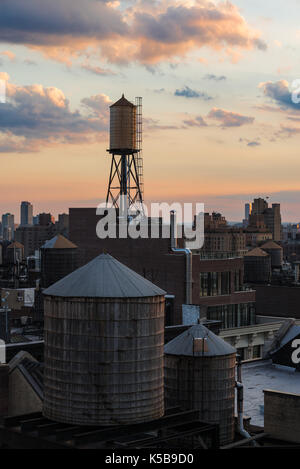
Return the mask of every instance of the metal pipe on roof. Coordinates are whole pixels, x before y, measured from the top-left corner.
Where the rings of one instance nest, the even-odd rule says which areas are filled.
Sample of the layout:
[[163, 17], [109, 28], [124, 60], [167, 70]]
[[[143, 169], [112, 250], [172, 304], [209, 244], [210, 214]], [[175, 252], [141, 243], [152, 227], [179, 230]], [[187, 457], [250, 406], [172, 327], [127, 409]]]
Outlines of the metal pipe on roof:
[[192, 304], [192, 253], [190, 249], [186, 248], [178, 248], [177, 245], [176, 221], [176, 212], [172, 210], [170, 213], [170, 226], [171, 248], [172, 252], [179, 253], [184, 253], [186, 257], [186, 304]]
[[237, 357], [237, 380], [235, 384], [235, 385], [237, 389], [237, 408], [238, 420], [237, 425], [238, 431], [243, 437], [247, 438], [251, 439], [251, 444], [255, 446], [259, 445], [252, 439], [250, 434], [246, 431], [244, 427], [243, 416], [243, 399], [244, 401], [243, 392], [242, 376], [241, 363], [241, 358], [238, 354]]

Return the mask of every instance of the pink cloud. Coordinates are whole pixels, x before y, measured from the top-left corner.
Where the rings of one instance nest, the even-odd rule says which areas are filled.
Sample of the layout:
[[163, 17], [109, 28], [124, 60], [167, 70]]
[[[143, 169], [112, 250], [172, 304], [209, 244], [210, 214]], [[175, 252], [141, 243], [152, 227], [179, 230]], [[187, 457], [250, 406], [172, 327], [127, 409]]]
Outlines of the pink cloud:
[[12, 3], [8, 0], [2, 0], [1, 5], [0, 30], [0, 40], [10, 43], [24, 44], [37, 49], [53, 59], [70, 62], [74, 56], [87, 54], [87, 49], [100, 59], [115, 63], [138, 62], [144, 64], [155, 64], [159, 62], [176, 60], [204, 47], [226, 52], [234, 63], [241, 57], [242, 51], [257, 48], [263, 50], [267, 47], [260, 37], [260, 33], [249, 26], [235, 5], [228, 1], [216, 3], [200, 0], [192, 3], [183, 1], [171, 2], [163, 0], [151, 3], [151, 9], [147, 2], [137, 2], [130, 8], [121, 7], [119, 2], [108, 2], [96, 0], [86, 0], [83, 9], [81, 0], [44, 0], [42, 7], [39, 0], [26, 0], [26, 8], [22, 0], [16, 0]]
[[7, 81], [6, 88], [7, 100], [5, 104], [0, 105], [0, 152], [29, 152], [38, 151], [41, 147], [62, 144], [93, 143], [107, 138], [108, 121], [110, 100], [104, 93], [82, 99], [81, 104], [81, 110], [71, 110], [69, 103], [62, 90], [55, 87], [45, 87], [39, 84], [20, 86]]
[[220, 122], [221, 127], [239, 127], [243, 125], [252, 124], [256, 118], [252, 117], [243, 115], [242, 114], [217, 108], [213, 108], [209, 113], [207, 117], [211, 119], [214, 119]]

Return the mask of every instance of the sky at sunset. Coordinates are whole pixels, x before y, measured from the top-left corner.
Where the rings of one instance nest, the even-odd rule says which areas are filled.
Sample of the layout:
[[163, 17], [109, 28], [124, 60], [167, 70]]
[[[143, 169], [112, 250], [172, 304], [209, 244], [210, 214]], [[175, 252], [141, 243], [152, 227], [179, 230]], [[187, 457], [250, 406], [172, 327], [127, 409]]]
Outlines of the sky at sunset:
[[19, 222], [19, 204], [22, 199], [34, 203], [34, 213], [51, 211], [54, 215], [68, 211], [68, 207], [95, 206], [105, 198], [111, 159], [106, 151], [108, 147], [109, 106], [123, 94], [132, 102], [136, 96], [143, 96], [144, 137], [143, 148], [146, 201], [204, 202], [206, 211], [220, 211], [230, 220], [240, 221], [244, 215], [244, 203], [258, 196], [269, 197], [269, 202], [281, 202], [283, 222], [300, 220], [300, 105], [292, 101], [293, 82], [300, 78], [300, 0], [236, 0], [231, 2], [196, 0], [130, 0], [126, 1], [86, 0], [0, 0], [0, 79], [6, 81], [6, 103], [0, 103], [1, 192], [0, 213], [13, 212]]

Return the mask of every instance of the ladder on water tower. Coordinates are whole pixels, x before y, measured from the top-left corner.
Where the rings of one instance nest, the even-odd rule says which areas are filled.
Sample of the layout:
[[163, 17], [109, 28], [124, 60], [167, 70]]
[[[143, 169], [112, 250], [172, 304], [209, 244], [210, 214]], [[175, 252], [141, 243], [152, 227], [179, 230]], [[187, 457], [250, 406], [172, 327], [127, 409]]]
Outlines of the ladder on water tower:
[[137, 108], [136, 117], [136, 138], [137, 150], [139, 150], [137, 154], [136, 160], [137, 172], [138, 176], [142, 202], [144, 202], [144, 182], [143, 167], [142, 144], [142, 97], [135, 97], [135, 104]]

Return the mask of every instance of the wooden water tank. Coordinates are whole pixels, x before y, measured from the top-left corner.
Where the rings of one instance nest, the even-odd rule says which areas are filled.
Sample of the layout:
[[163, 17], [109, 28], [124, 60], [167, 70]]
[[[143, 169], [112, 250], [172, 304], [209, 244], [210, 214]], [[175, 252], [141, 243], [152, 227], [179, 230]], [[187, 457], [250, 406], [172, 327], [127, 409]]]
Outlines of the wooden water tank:
[[116, 153], [125, 154], [137, 149], [136, 136], [136, 106], [130, 102], [123, 95], [117, 102], [110, 106], [110, 151]]
[[103, 254], [44, 291], [45, 337], [44, 406], [44, 416], [59, 422], [83, 425], [114, 425], [145, 422], [160, 418], [164, 413], [163, 350], [164, 340], [164, 316], [165, 292], [128, 268], [107, 254]]
[[195, 409], [199, 410], [200, 420], [210, 423], [219, 424], [219, 430], [220, 444], [226, 444], [232, 442], [234, 438], [235, 375], [236, 350], [230, 345], [207, 329], [204, 325], [195, 325], [165, 345], [165, 397], [167, 407], [179, 406], [186, 410]]

